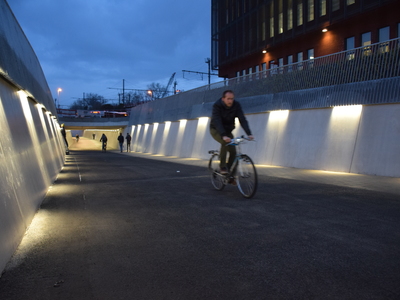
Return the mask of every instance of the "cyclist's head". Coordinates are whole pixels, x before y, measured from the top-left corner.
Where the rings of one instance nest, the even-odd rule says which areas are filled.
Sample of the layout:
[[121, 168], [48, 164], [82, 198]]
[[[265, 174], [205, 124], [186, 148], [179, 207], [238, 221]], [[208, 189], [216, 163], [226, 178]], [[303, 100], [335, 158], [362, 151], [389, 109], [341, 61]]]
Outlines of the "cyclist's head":
[[231, 107], [233, 105], [234, 99], [234, 95], [233, 91], [229, 90], [227, 90], [223, 92], [222, 99], [223, 103], [228, 107]]

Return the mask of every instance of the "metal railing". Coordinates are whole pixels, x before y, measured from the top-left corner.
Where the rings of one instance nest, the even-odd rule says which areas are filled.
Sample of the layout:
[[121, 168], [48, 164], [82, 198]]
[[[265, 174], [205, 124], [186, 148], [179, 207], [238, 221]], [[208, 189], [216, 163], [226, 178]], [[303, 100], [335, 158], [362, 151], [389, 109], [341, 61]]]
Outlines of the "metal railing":
[[400, 76], [400, 39], [398, 38], [384, 42], [370, 45], [304, 61], [291, 64], [231, 79], [200, 88], [199, 90], [220, 88], [222, 86], [234, 89], [237, 97], [243, 97], [278, 93], [299, 90], [330, 86], [350, 83], [367, 81]]
[[161, 121], [166, 119], [177, 120], [184, 118], [193, 118], [210, 114], [212, 103], [221, 97], [222, 92], [227, 89], [234, 90], [236, 98], [240, 100], [247, 113], [252, 113], [271, 110], [321, 108], [342, 105], [393, 103], [400, 103], [400, 38], [388, 41], [299, 62], [207, 85], [182, 93], [145, 104], [146, 109], [138, 107], [137, 112], [142, 111], [153, 112], [137, 119], [146, 122]]

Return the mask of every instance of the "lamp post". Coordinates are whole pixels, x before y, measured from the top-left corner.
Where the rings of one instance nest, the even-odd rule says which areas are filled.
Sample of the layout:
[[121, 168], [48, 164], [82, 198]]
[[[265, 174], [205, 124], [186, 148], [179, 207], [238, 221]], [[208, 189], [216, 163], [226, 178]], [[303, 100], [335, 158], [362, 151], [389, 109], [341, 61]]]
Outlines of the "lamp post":
[[153, 91], [152, 90], [148, 90], [147, 92], [148, 96], [149, 94], [150, 100], [153, 100]]
[[60, 92], [62, 92], [62, 89], [60, 88], [57, 89], [58, 101], [58, 108], [60, 108]]

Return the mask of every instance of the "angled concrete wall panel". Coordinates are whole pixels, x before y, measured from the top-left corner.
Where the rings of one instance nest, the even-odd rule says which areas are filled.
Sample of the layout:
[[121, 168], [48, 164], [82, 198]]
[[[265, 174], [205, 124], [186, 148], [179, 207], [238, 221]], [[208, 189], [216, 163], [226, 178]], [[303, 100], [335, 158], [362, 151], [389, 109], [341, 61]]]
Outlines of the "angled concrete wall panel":
[[55, 107], [45, 78], [37, 58], [34, 52], [5, 0], [0, 0], [0, 144], [0, 274], [22, 239], [26, 229], [30, 224], [49, 187], [56, 178], [64, 162], [65, 148], [60, 132], [60, 128], [55, 117]]

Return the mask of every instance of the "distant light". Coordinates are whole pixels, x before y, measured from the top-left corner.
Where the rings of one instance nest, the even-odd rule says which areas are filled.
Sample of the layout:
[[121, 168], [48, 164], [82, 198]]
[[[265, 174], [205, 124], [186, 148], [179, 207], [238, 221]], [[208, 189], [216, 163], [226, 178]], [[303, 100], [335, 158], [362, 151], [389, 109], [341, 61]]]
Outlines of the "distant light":
[[59, 88], [57, 90], [58, 93], [62, 92], [62, 90], [63, 89]]
[[322, 28], [322, 32], [324, 32], [324, 33], [328, 31], [327, 27], [326, 29], [325, 27], [323, 30]]
[[262, 52], [264, 54], [268, 53], [266, 52], [268, 51], [264, 49]]

